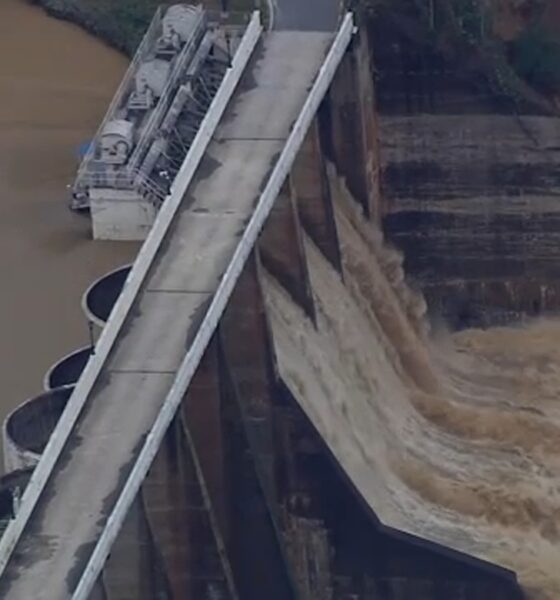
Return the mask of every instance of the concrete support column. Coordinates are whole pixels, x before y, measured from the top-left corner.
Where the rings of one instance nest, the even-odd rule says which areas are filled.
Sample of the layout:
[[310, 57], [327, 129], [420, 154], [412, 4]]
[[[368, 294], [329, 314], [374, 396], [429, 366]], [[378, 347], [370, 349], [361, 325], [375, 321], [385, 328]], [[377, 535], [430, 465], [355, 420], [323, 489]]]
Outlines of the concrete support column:
[[324, 518], [324, 506], [332, 490], [320, 489], [317, 481], [322, 470], [323, 450], [316, 433], [308, 426], [307, 419], [283, 383], [278, 389], [283, 402], [277, 407], [274, 418], [279, 459], [279, 485], [282, 491], [282, 525], [286, 542], [286, 550], [293, 569], [300, 597], [309, 600], [329, 600], [333, 599], [332, 564], [332, 542]]
[[228, 468], [233, 506], [232, 560], [242, 598], [249, 600], [289, 600], [296, 597], [292, 574], [284, 550], [284, 541], [279, 524], [275, 445], [273, 433], [273, 397], [275, 381], [275, 366], [258, 275], [258, 258], [254, 253], [240, 277], [220, 326], [223, 377], [225, 382], [225, 410], [228, 417]]
[[162, 567], [161, 561], [154, 545], [147, 521], [141, 496], [138, 496], [132, 505], [129, 511], [105, 565], [102, 575], [96, 586], [97, 598], [105, 600], [151, 600], [165, 594], [169, 597], [169, 588], [167, 579]]
[[100, 578], [96, 583], [92, 590], [90, 596], [90, 600], [107, 600], [106, 590], [105, 589], [102, 578]]
[[367, 35], [364, 31], [356, 37], [351, 49], [346, 55], [341, 64], [325, 101], [326, 105], [320, 113], [322, 134], [328, 141], [328, 145], [339, 174], [344, 177], [349, 190], [362, 207], [365, 216], [379, 224], [382, 214], [379, 183], [379, 164], [378, 133], [372, 75]]
[[223, 383], [220, 379], [218, 343], [215, 338], [208, 347], [192, 381], [181, 408], [181, 418], [189, 430], [202, 473], [221, 538], [228, 541], [230, 534], [230, 526], [228, 510], [228, 494], [225, 470], [226, 453], [223, 417], [222, 387]]
[[151, 534], [162, 563], [169, 586], [170, 598], [185, 600], [216, 597], [235, 600], [228, 578], [229, 572], [224, 566], [220, 547], [216, 540], [212, 510], [207, 492], [190, 439], [181, 419], [177, 417], [171, 426], [142, 486], [142, 495]]
[[324, 255], [340, 273], [342, 269], [338, 239], [330, 186], [319, 131], [319, 124], [317, 117], [313, 122], [305, 138], [292, 169], [291, 177], [292, 191], [295, 197], [300, 218], [305, 230]]
[[285, 288], [290, 294], [296, 303], [300, 305], [314, 321], [315, 316], [314, 303], [305, 254], [304, 242], [300, 222], [290, 181], [287, 180], [272, 209], [259, 240], [259, 246], [260, 254], [263, 265]]
[[378, 114], [376, 109], [372, 59], [371, 49], [366, 28], [361, 28], [356, 38], [354, 49], [356, 60], [356, 88], [358, 92], [358, 97], [361, 125], [363, 153], [364, 161], [363, 165], [369, 215], [376, 224], [381, 226], [384, 210], [380, 184], [381, 165]]

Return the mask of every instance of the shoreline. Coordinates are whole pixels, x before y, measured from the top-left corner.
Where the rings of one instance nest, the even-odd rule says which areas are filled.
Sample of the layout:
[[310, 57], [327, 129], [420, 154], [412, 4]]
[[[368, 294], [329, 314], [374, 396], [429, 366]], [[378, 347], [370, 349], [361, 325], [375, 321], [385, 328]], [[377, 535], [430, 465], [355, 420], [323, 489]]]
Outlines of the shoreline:
[[[133, 57], [158, 7], [163, 4], [174, 4], [163, 0], [120, 0], [117, 5], [114, 0], [24, 0], [28, 3], [40, 7], [50, 16], [76, 25], [111, 47], [123, 53], [129, 58]], [[230, 9], [234, 11], [244, 11], [255, 5], [254, 0], [231, 0]], [[198, 0], [212, 10], [218, 10], [221, 0]], [[267, 7], [270, 0], [260, 0]], [[265, 14], [270, 11], [266, 9]]]
[[50, 16], [76, 25], [103, 42], [128, 56], [132, 57], [148, 26], [157, 7], [161, 3], [156, 0], [146, 0], [137, 3], [142, 7], [137, 11], [132, 8], [115, 6], [110, 0], [106, 2], [97, 2], [98, 6], [93, 6], [86, 0], [27, 0], [27, 2], [40, 7]]
[[[0, 5], [0, 22], [7, 25], [0, 36], [1, 52], [11, 58], [0, 65], [0, 83], [3, 91], [0, 109], [0, 203], [2, 210], [0, 229], [0, 271], [6, 284], [0, 295], [0, 354], [4, 359], [0, 371], [3, 394], [0, 404], [0, 420], [25, 400], [43, 392], [44, 373], [63, 356], [89, 342], [88, 327], [80, 303], [83, 292], [98, 277], [134, 259], [138, 245], [92, 241], [89, 222], [67, 208], [67, 185], [75, 177], [77, 148], [95, 131], [127, 67], [127, 60], [124, 55], [68, 21], [48, 17], [38, 4], [22, 0], [1, 0]], [[25, 52], [22, 45], [22, 30], [26, 37]]]

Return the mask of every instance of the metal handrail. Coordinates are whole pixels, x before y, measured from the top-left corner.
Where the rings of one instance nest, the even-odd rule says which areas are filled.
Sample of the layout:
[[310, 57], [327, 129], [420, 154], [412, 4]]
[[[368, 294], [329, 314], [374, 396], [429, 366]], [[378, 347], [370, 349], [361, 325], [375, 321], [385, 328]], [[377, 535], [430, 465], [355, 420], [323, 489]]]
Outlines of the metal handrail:
[[153, 43], [161, 33], [162, 15], [163, 10], [160, 5], [157, 10], [144, 37], [119, 86], [99, 127], [96, 132], [92, 143], [83, 158], [76, 177], [76, 183], [79, 183], [95, 153], [95, 141], [99, 140], [105, 127], [109, 121], [114, 115], [118, 106], [123, 99], [130, 86], [132, 80], [137, 72], [140, 61], [144, 59]]
[[165, 189], [160, 186], [150, 177], [146, 174], [136, 171], [135, 176], [135, 186], [141, 188], [145, 188], [148, 192], [156, 197], [161, 201], [165, 199], [168, 193]]
[[196, 49], [200, 34], [206, 25], [206, 15], [204, 11], [200, 11], [197, 21], [190, 38], [184, 45], [180, 53], [175, 59], [172, 71], [169, 76], [158, 102], [156, 106], [149, 116], [148, 121], [142, 131], [142, 138], [137, 145], [129, 159], [128, 164], [128, 168], [133, 169], [137, 166], [148, 143], [151, 142], [151, 134], [161, 120], [166, 109], [166, 102], [174, 85], [175, 85], [186, 62], [192, 59], [192, 54]]
[[[159, 6], [133, 59], [130, 64], [106, 112], [104, 117], [93, 138], [93, 142], [84, 156], [78, 169], [75, 181], [77, 186], [85, 181], [87, 186], [86, 171], [95, 154], [96, 142], [100, 139], [102, 132], [109, 121], [114, 115], [119, 104], [123, 99], [138, 68], [140, 61], [145, 59], [154, 42], [162, 33], [163, 7]], [[244, 30], [248, 20], [248, 13], [237, 11], [230, 11], [224, 20], [223, 14], [215, 10], [207, 10], [203, 12], [210, 25], [217, 23], [233, 27], [237, 27], [240, 32]]]

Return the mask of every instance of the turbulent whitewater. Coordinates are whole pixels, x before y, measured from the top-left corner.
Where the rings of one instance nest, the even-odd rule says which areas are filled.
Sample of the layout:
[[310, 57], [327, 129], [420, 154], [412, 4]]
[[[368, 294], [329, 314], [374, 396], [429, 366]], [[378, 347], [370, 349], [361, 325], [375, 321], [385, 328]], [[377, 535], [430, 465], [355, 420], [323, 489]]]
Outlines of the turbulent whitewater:
[[316, 327], [272, 276], [265, 276], [265, 291], [280, 372], [294, 395], [374, 511], [387, 524], [516, 570], [529, 599], [560, 599], [560, 403], [557, 398], [560, 391], [560, 321], [536, 321], [516, 327], [448, 333], [427, 331], [424, 301], [405, 285], [399, 255], [384, 247], [380, 234], [361, 218], [340, 182], [336, 182], [336, 216], [343, 261], [343, 279], [310, 241], [306, 239], [306, 250], [317, 313]]

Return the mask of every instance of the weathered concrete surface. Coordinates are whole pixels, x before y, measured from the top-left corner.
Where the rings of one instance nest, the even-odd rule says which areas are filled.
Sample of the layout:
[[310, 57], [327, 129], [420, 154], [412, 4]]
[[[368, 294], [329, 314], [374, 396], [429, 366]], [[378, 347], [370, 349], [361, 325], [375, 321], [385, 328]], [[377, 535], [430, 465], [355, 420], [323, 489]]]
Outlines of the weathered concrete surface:
[[279, 30], [324, 31], [333, 31], [336, 27], [339, 17], [342, 2], [338, 0], [272, 0], [274, 11], [274, 27]]
[[275, 204], [262, 231], [258, 246], [263, 263], [271, 273], [275, 275], [290, 292], [295, 300], [307, 311], [309, 315], [313, 317], [313, 301], [310, 288], [298, 213], [291, 186], [285, 186], [284, 190], [276, 200]]
[[558, 279], [560, 215], [558, 207], [560, 144], [560, 118], [540, 115], [538, 107], [504, 95], [501, 90], [490, 86], [480, 69], [430, 47], [420, 34], [395, 22], [381, 21], [372, 24], [373, 57], [375, 68], [377, 105], [380, 113], [381, 183], [384, 195], [385, 229], [389, 237], [404, 253], [406, 272], [424, 291], [433, 314], [444, 318], [453, 328], [503, 323], [529, 315], [541, 314], [558, 309], [560, 294]]
[[[0, 582], [0, 595], [15, 600], [66, 598], [70, 596], [143, 439], [158, 413], [173, 379], [173, 372], [194, 334], [205, 307], [215, 289], [220, 272], [225, 270], [236, 242], [239, 238], [294, 121], [297, 117], [332, 39], [331, 34], [283, 32], [268, 37], [228, 111], [217, 140], [212, 143], [180, 210], [175, 222], [111, 356], [90, 397], [79, 422], [66, 445], [52, 476]], [[193, 218], [206, 235], [191, 237]], [[170, 302], [188, 306], [185, 311], [168, 308]], [[140, 327], [145, 323], [158, 323], [158, 327]], [[274, 106], [274, 119], [267, 111]]]
[[322, 152], [319, 122], [317, 118], [307, 134], [292, 170], [290, 178], [294, 194], [297, 200], [300, 221], [309, 235], [336, 268], [340, 270], [340, 255], [337, 232], [334, 217], [331, 192], [327, 174], [326, 162]]
[[[418, 575], [425, 567], [417, 560], [417, 581], [410, 574], [397, 581], [386, 580], [388, 587], [381, 597], [407, 599], [425, 597], [457, 598], [461, 597], [521, 599], [520, 591], [511, 573], [501, 571], [502, 581], [482, 581], [500, 573], [499, 569], [452, 552], [451, 547], [492, 560], [501, 552], [501, 537], [489, 538], [483, 524], [478, 531], [467, 518], [460, 518], [434, 502], [424, 503], [418, 489], [409, 489], [402, 476], [401, 465], [409, 460], [415, 464], [410, 468], [429, 471], [454, 460], [456, 469], [465, 468], [475, 451], [467, 440], [454, 437], [417, 412], [409, 395], [410, 377], [429, 380], [430, 374], [421, 369], [426, 366], [427, 354], [402, 314], [399, 299], [378, 262], [364, 223], [355, 228], [352, 217], [343, 214], [338, 206], [338, 224], [344, 268], [344, 281], [313, 244], [306, 244], [317, 317], [313, 323], [272, 276], [264, 276], [264, 288], [279, 374], [361, 497], [385, 526], [411, 533], [445, 546], [424, 545], [426, 549], [473, 569], [474, 577], [461, 581], [444, 581], [450, 572], [446, 568], [434, 575], [435, 583], [428, 583], [430, 576]], [[502, 458], [488, 449], [479, 469], [485, 470]], [[391, 545], [384, 539], [372, 562], [379, 566]], [[418, 551], [424, 560], [433, 566], [438, 561]], [[515, 563], [515, 550], [507, 559]], [[400, 550], [397, 562], [407, 553]], [[424, 456], [417, 462], [413, 457]]]
[[392, 240], [404, 251], [406, 269], [422, 286], [435, 313], [443, 314], [453, 326], [485, 325], [517, 318], [524, 314], [541, 314], [558, 308], [558, 276], [560, 272], [560, 183], [559, 119], [544, 117], [523, 117], [523, 128], [513, 116], [491, 115], [471, 115], [468, 119], [455, 115], [419, 115], [410, 117], [385, 117], [382, 121], [384, 187], [387, 197], [388, 213], [385, 218], [385, 227]]
[[327, 148], [326, 157], [334, 163], [341, 177], [345, 178], [347, 186], [355, 199], [361, 204], [364, 215], [378, 223], [381, 218], [382, 203], [379, 187], [379, 169], [378, 130], [373, 83], [372, 79], [373, 65], [367, 36], [365, 30], [360, 30], [353, 43], [353, 52], [347, 53], [338, 69], [328, 94], [326, 103], [320, 113], [321, 135]]

